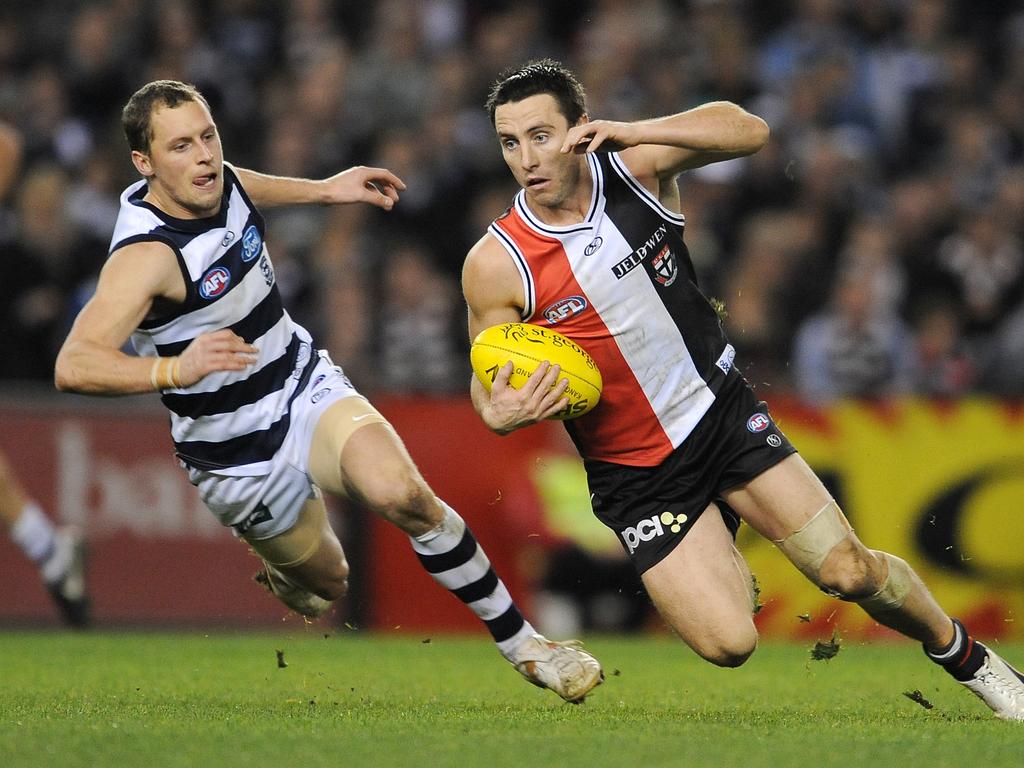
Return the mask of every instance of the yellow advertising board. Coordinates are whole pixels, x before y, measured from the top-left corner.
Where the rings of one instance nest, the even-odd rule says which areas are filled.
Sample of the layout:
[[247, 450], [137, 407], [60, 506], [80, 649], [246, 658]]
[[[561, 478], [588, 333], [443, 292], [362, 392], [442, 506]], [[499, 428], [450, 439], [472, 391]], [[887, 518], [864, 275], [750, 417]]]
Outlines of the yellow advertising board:
[[[784, 407], [772, 409], [778, 423], [836, 496], [859, 536], [869, 547], [897, 554], [910, 563], [949, 613], [962, 619], [980, 638], [1024, 639], [1024, 409], [1002, 403], [977, 400], [948, 404], [908, 399], [883, 406], [849, 402], [816, 412]], [[820, 636], [835, 627], [846, 639], [887, 633], [855, 606], [839, 602], [817, 591], [768, 543], [744, 526], [737, 541], [759, 581], [763, 606], [757, 622], [766, 636], [801, 637]]]

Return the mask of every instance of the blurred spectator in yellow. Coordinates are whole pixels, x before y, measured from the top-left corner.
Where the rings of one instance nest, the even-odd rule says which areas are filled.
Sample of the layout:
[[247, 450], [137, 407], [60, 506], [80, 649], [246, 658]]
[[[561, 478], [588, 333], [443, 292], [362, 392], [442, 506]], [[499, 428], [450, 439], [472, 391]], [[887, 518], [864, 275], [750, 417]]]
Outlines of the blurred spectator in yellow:
[[534, 591], [533, 613], [543, 632], [559, 632], [571, 636], [590, 631], [627, 632], [643, 629], [653, 614], [653, 608], [640, 580], [615, 535], [593, 515], [585, 470], [566, 433], [560, 429], [551, 431], [556, 437], [555, 445], [534, 455], [526, 466], [511, 468], [499, 508], [508, 510], [509, 523], [528, 546], [523, 548], [523, 565]]

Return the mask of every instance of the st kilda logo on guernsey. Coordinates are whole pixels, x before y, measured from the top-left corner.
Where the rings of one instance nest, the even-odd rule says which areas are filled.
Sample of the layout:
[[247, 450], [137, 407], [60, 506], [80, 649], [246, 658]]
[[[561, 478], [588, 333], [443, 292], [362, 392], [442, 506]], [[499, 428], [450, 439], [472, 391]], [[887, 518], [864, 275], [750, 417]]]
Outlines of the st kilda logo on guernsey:
[[202, 278], [199, 287], [199, 292], [202, 298], [209, 300], [217, 298], [227, 290], [231, 280], [231, 275], [229, 270], [222, 266], [212, 267]]
[[668, 245], [665, 245], [654, 258], [651, 263], [655, 273], [655, 278], [657, 282], [666, 287], [672, 285], [678, 276], [678, 265], [675, 256], [670, 249]]

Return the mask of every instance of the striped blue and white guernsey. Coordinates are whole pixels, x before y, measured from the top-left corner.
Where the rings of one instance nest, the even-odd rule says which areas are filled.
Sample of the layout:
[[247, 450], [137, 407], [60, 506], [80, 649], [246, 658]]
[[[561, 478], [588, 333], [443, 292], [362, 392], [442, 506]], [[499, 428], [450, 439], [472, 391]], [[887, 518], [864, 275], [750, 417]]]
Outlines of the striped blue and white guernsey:
[[191, 467], [234, 475], [262, 475], [285, 439], [290, 421], [290, 404], [306, 384], [316, 360], [309, 333], [290, 318], [283, 306], [264, 239], [265, 222], [244, 192], [234, 171], [224, 164], [224, 195], [220, 212], [211, 218], [191, 220], [173, 218], [143, 200], [148, 188], [144, 179], [124, 190], [109, 253], [133, 243], [152, 241], [167, 244], [175, 253], [188, 290], [183, 304], [163, 304], [157, 317], [147, 318], [130, 337], [138, 355], [177, 356], [200, 334], [228, 328], [259, 349], [257, 362], [243, 371], [214, 372], [189, 388], [162, 391], [162, 402], [170, 410], [172, 437], [178, 457]]

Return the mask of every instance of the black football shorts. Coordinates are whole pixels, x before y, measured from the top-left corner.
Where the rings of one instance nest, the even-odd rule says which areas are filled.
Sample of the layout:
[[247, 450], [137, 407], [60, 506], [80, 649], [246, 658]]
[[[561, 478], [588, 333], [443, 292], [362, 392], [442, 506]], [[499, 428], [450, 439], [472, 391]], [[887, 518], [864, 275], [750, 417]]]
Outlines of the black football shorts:
[[715, 501], [734, 536], [739, 525], [739, 516], [720, 499], [721, 492], [745, 483], [797, 451], [769, 415], [767, 404], [759, 400], [743, 377], [734, 371], [724, 382], [711, 407], [688, 437], [657, 467], [640, 467], [590, 460], [584, 461], [595, 515], [615, 532], [627, 554], [641, 574], [664, 558], [682, 539], [711, 502]]

